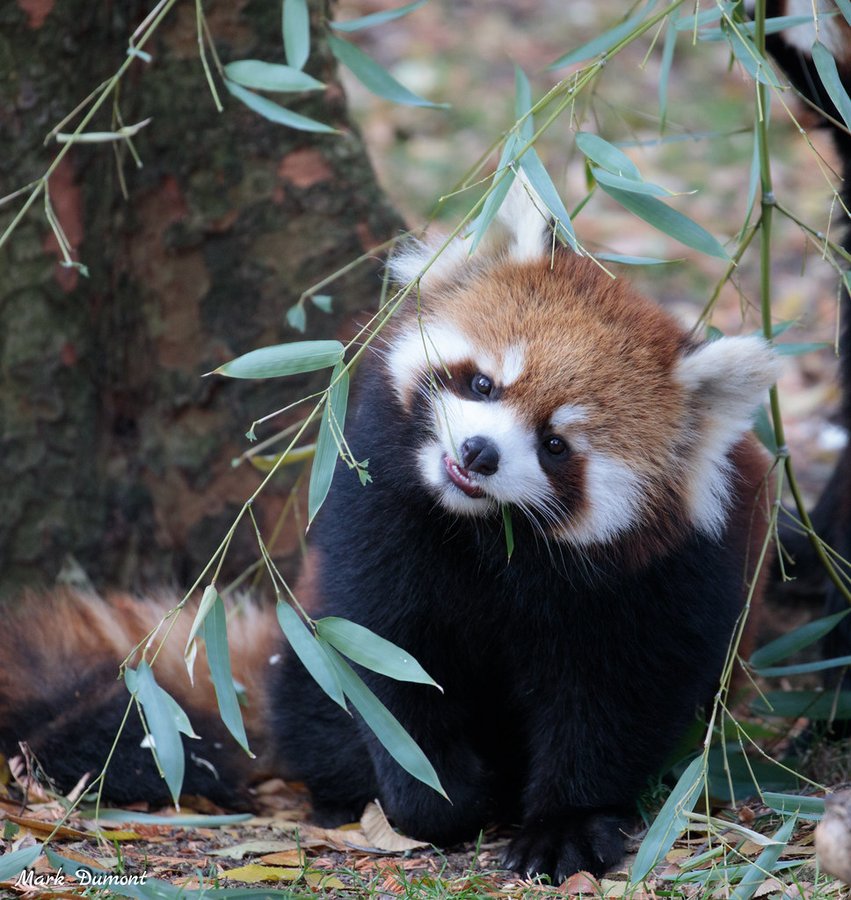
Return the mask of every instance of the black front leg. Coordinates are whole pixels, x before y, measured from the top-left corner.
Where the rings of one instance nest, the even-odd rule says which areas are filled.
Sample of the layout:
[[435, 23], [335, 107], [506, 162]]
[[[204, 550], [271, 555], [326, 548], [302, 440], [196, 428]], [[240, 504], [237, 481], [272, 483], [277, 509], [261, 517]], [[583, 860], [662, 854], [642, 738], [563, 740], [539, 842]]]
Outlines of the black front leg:
[[483, 828], [492, 822], [496, 811], [493, 774], [473, 746], [467, 730], [470, 726], [469, 715], [449, 698], [430, 688], [370, 678], [370, 686], [395, 716], [431, 762], [449, 799], [413, 777], [393, 759], [362, 722], [361, 733], [369, 748], [382, 805], [390, 820], [407, 835], [442, 846], [475, 839]]
[[624, 832], [629, 820], [628, 810], [616, 809], [587, 809], [564, 809], [558, 816], [530, 819], [524, 822], [521, 830], [512, 841], [504, 859], [504, 866], [529, 877], [547, 874], [557, 884], [578, 871], [587, 871], [596, 876], [600, 876], [618, 864], [624, 856]]

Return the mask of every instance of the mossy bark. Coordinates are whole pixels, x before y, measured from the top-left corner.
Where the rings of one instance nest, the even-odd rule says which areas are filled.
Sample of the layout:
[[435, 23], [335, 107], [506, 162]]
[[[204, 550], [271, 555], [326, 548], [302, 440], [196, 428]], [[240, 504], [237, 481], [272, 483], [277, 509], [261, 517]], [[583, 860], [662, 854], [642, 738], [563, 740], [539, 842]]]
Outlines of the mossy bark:
[[[121, 115], [126, 123], [153, 118], [135, 140], [144, 168], [121, 154], [129, 199], [121, 193], [114, 150], [103, 144], [74, 146], [50, 180], [50, 197], [78, 259], [88, 266], [90, 277], [59, 265], [58, 249], [39, 203], [30, 211], [0, 255], [0, 597], [14, 596], [23, 585], [51, 584], [67, 557], [76, 560], [97, 586], [145, 586], [166, 581], [185, 584], [202, 569], [261, 476], [249, 466], [232, 467], [231, 460], [248, 446], [243, 435], [251, 421], [319, 387], [329, 373], [259, 383], [200, 377], [223, 362], [256, 347], [300, 337], [285, 321], [285, 311], [308, 286], [397, 232], [402, 225], [380, 194], [360, 137], [349, 120], [332, 61], [316, 28], [308, 70], [329, 85], [327, 91], [298, 99], [296, 110], [337, 126], [344, 134], [323, 136], [290, 130], [262, 119], [222, 92], [226, 112], [217, 114], [199, 62], [194, 3], [182, 0], [149, 43], [151, 63], [135, 60], [119, 91]], [[46, 133], [123, 60], [128, 36], [148, 11], [148, 3], [91, 4], [85, 0], [15, 0], [0, 8], [0, 183], [4, 194], [39, 177], [55, 155], [58, 145], [42, 146]], [[207, 0], [205, 10], [221, 59], [252, 58], [283, 62], [279, 2]], [[338, 336], [357, 311], [374, 304], [379, 284], [375, 265], [359, 269], [333, 285], [334, 314], [308, 310], [308, 337]], [[235, 538], [224, 574], [234, 574], [257, 557], [254, 532], [246, 527]], [[259, 503], [260, 520], [270, 530], [296, 475], [294, 468]], [[284, 557], [297, 546], [296, 528], [290, 524], [277, 545]], [[111, 103], [89, 130], [111, 129]], [[20, 204], [18, 199], [0, 210], [4, 227]]]

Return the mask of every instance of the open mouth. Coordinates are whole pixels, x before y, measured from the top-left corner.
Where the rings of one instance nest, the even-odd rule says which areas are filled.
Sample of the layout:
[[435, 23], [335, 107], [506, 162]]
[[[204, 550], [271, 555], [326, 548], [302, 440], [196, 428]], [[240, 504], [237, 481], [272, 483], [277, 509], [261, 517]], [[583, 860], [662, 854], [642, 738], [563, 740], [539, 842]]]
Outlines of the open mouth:
[[467, 495], [473, 498], [479, 498], [485, 496], [484, 492], [472, 479], [469, 471], [460, 466], [455, 460], [446, 455], [443, 459], [444, 465], [450, 480], [462, 491]]

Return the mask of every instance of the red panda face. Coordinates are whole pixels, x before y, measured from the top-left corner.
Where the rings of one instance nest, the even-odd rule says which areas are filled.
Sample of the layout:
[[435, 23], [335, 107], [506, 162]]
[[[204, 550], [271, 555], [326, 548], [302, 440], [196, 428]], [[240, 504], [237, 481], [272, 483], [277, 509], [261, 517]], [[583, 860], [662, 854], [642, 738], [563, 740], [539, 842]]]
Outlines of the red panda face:
[[[562, 251], [551, 257], [543, 219], [533, 206], [533, 214], [509, 212], [506, 222], [526, 231], [495, 252], [479, 254], [468, 261], [455, 244], [423, 277], [416, 309], [403, 314], [391, 339], [384, 366], [406, 414], [425, 408], [427, 425], [416, 449], [418, 473], [424, 487], [447, 511], [464, 516], [492, 516], [504, 504], [525, 514], [549, 538], [580, 546], [612, 544], [625, 535], [689, 525], [715, 535], [724, 527], [729, 499], [727, 454], [749, 429], [752, 413], [776, 375], [776, 359], [760, 338], [727, 338], [699, 346], [672, 317], [588, 260]], [[410, 280], [432, 255], [423, 247], [408, 252], [393, 264], [397, 278]], [[539, 235], [537, 254], [528, 230]]]

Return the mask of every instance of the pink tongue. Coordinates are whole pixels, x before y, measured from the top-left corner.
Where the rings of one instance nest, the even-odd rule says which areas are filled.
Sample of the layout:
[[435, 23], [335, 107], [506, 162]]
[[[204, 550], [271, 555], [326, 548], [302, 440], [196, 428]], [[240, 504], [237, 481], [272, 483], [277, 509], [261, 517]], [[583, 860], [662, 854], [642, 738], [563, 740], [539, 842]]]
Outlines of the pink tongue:
[[444, 465], [450, 480], [466, 494], [471, 497], [475, 498], [484, 496], [483, 490], [476, 484], [472, 481], [469, 471], [463, 468], [456, 462], [448, 456], [444, 456]]

